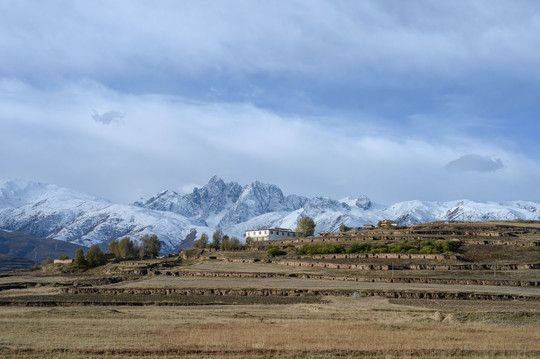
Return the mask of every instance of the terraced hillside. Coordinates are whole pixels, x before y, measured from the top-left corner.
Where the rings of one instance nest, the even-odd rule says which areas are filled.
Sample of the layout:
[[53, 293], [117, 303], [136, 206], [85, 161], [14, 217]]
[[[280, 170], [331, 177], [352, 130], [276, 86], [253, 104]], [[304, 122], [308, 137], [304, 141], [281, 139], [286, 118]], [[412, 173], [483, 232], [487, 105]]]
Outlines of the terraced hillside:
[[[0, 353], [6, 356], [26, 357], [37, 353], [65, 357], [89, 357], [106, 354], [118, 357], [206, 355], [220, 357], [325, 357], [340, 356], [427, 357], [534, 357], [540, 354], [540, 223], [514, 221], [471, 223], [435, 223], [399, 228], [382, 228], [317, 237], [267, 243], [237, 251], [224, 251], [192, 249], [168, 258], [140, 261], [123, 261], [81, 272], [61, 265], [50, 265], [38, 271], [13, 272], [0, 277], [0, 312], [3, 316]], [[108, 328], [103, 335], [93, 329], [97, 324]], [[150, 339], [143, 343], [139, 339], [142, 335]], [[88, 330], [93, 333], [92, 341], [87, 338]], [[60, 333], [70, 333], [65, 339]]]

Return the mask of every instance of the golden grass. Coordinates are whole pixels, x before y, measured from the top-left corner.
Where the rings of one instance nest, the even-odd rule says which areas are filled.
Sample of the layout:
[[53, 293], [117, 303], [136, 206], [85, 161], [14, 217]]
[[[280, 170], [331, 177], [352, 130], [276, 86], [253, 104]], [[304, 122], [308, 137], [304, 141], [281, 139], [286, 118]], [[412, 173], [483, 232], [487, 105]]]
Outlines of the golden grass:
[[464, 322], [452, 321], [452, 313], [438, 312], [393, 304], [382, 298], [328, 298], [328, 303], [318, 304], [186, 307], [72, 307], [38, 308], [0, 307], [0, 356], [52, 355], [62, 353], [59, 357], [70, 357], [66, 354], [91, 356], [106, 353], [123, 356], [150, 355], [175, 357], [176, 353], [249, 356], [254, 355], [321, 356], [339, 353], [343, 355], [378, 354], [382, 357], [430, 355], [434, 357], [487, 356], [494, 354], [511, 357], [540, 354], [540, 323], [536, 320], [521, 326], [517, 323], [493, 324], [472, 321]]

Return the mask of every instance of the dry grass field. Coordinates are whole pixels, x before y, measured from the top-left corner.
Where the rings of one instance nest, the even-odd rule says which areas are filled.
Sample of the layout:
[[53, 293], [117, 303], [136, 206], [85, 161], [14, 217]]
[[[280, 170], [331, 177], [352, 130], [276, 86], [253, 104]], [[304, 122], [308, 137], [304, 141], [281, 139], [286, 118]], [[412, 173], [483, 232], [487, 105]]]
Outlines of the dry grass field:
[[[290, 266], [268, 261], [264, 251], [210, 252], [187, 258], [113, 263], [78, 274], [62, 273], [61, 267], [48, 267], [40, 271], [15, 272], [0, 276], [0, 357], [5, 358], [230, 358], [325, 358], [338, 357], [393, 358], [540, 358], [540, 270], [535, 268], [498, 270], [364, 270]], [[468, 264], [540, 263], [539, 247], [523, 247], [518, 245], [463, 245], [457, 262]], [[526, 229], [538, 230], [537, 223], [504, 222], [504, 229], [517, 227], [528, 242], [540, 239]], [[464, 225], [468, 231], [479, 227], [482, 232], [501, 223]], [[230, 262], [231, 259], [249, 259], [250, 263]], [[445, 297], [432, 297], [430, 293], [451, 294]]]
[[196, 354], [238, 357], [274, 356], [293, 357], [320, 357], [336, 355], [378, 357], [411, 356], [438, 357], [534, 357], [540, 354], [540, 304], [526, 302], [525, 309], [518, 303], [513, 303], [503, 315], [489, 311], [489, 303], [460, 303], [461, 307], [441, 311], [420, 303], [392, 303], [383, 298], [326, 297], [323, 302], [314, 304], [168, 307], [101, 307], [61, 307], [47, 308], [1, 307], [0, 326], [1, 355], [15, 358], [32, 357], [37, 354], [57, 358], [80, 357], [94, 357], [104, 354], [120, 357], [179, 357]]

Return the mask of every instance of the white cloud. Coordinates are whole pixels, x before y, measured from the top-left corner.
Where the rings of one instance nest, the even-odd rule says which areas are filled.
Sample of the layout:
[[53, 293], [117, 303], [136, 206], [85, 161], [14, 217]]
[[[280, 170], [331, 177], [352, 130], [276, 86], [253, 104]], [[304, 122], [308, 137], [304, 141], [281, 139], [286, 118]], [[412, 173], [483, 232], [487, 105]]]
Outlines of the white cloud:
[[[116, 201], [131, 202], [142, 196], [148, 197], [161, 190], [180, 188], [189, 183], [205, 183], [213, 174], [243, 183], [256, 179], [281, 186], [285, 192], [312, 196], [323, 195], [339, 198], [349, 195], [365, 194], [380, 202], [390, 202], [409, 199], [442, 200], [468, 197], [474, 199], [527, 199], [537, 182], [540, 167], [538, 162], [492, 144], [461, 138], [459, 142], [422, 137], [411, 139], [386, 135], [387, 129], [364, 119], [371, 131], [367, 134], [348, 128], [345, 121], [338, 127], [331, 126], [333, 122], [313, 122], [298, 116], [279, 115], [249, 104], [236, 104], [193, 102], [170, 96], [121, 94], [94, 83], [84, 82], [70, 85], [54, 93], [35, 89], [23, 84], [9, 87], [11, 92], [0, 89], [0, 106], [3, 110], [0, 120], [0, 132], [4, 135], [0, 145], [0, 152], [11, 154], [1, 162], [4, 176], [40, 180], [90, 192]], [[466, 172], [454, 177], [444, 170], [444, 165], [464, 153], [493, 153], [492, 165], [497, 165], [499, 157], [507, 166], [504, 171], [489, 174]], [[129, 120], [122, 126], [102, 126], [87, 115], [92, 108], [120, 108], [129, 113]]]
[[67, 74], [90, 75], [103, 81], [116, 77], [155, 76], [157, 69], [167, 69], [169, 76], [181, 73], [190, 76], [210, 71], [248, 74], [260, 71], [268, 71], [330, 79], [353, 77], [370, 83], [393, 82], [395, 74], [416, 76], [420, 74], [446, 78], [460, 77], [488, 68], [514, 75], [537, 76], [536, 65], [540, 59], [538, 5], [533, 1], [516, 3], [512, 1], [480, 2], [449, 5], [439, 1], [399, 4], [380, 1], [366, 1], [346, 4], [327, 1], [300, 1], [266, 2], [239, 1], [227, 2], [191, 2], [161, 1], [159, 6], [142, 1], [120, 2], [91, 1], [63, 2], [44, 5], [22, 1], [0, 5], [0, 34], [1, 68], [14, 76], [36, 77]]
[[198, 184], [185, 184], [180, 187], [179, 190], [181, 194], [186, 194], [190, 193], [196, 188], [201, 188], [202, 186]]

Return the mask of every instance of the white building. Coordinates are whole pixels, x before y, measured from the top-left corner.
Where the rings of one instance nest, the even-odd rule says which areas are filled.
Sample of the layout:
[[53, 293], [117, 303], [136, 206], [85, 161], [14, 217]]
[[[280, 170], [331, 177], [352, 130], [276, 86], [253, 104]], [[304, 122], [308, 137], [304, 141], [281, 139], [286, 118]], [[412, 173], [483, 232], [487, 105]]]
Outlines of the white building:
[[246, 230], [245, 237], [247, 238], [252, 238], [253, 241], [262, 241], [284, 239], [289, 239], [296, 238], [296, 233], [290, 229], [276, 228], [268, 228], [264, 229], [256, 229]]

